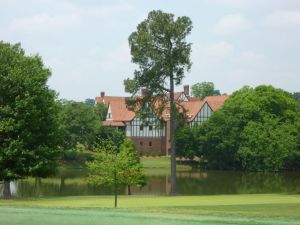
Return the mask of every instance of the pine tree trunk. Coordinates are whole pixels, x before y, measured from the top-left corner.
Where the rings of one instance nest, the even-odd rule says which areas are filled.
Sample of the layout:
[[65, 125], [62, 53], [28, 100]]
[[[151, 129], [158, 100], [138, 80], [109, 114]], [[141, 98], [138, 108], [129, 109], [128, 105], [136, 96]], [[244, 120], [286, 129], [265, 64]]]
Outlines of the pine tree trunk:
[[117, 208], [117, 182], [116, 178], [117, 180], [116, 175], [116, 171], [114, 174], [114, 201], [115, 199], [114, 203], [114, 207]]
[[129, 195], [131, 195], [131, 186], [129, 185], [127, 186], [128, 194]]
[[6, 199], [10, 199], [11, 197], [11, 196], [10, 181], [5, 180], [4, 183], [3, 197]]
[[117, 208], [117, 189], [115, 189], [114, 197], [115, 197], [114, 207]]
[[173, 75], [171, 75], [170, 78], [170, 109], [171, 107], [170, 114], [170, 135], [171, 155], [171, 190], [170, 194], [172, 195], [176, 195], [176, 155], [175, 136], [175, 124], [176, 120], [175, 115], [175, 111], [174, 92], [174, 82]]

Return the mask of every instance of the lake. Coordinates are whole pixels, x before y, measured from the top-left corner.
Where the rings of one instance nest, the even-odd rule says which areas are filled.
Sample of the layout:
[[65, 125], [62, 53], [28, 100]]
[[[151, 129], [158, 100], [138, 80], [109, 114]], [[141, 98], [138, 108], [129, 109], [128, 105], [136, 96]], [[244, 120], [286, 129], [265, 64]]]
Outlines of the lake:
[[[300, 194], [300, 172], [270, 173], [258, 173], [227, 171], [214, 171], [191, 170], [187, 171], [177, 171], [177, 191], [178, 195], [208, 195], [227, 194], [284, 193], [293, 193]], [[37, 178], [29, 178], [11, 183], [11, 187], [13, 195], [19, 197], [42, 197], [65, 196], [88, 195], [96, 195], [113, 194], [112, 189], [108, 187], [97, 187], [89, 186], [86, 181], [87, 173], [87, 169], [64, 169], [55, 177], [43, 179]], [[169, 194], [170, 190], [170, 181], [169, 170], [160, 169], [146, 170], [147, 178], [147, 185], [141, 188], [135, 187], [131, 187], [132, 194], [142, 194], [165, 195]], [[127, 194], [127, 187], [122, 187], [119, 194]], [[0, 193], [3, 188], [0, 183]]]

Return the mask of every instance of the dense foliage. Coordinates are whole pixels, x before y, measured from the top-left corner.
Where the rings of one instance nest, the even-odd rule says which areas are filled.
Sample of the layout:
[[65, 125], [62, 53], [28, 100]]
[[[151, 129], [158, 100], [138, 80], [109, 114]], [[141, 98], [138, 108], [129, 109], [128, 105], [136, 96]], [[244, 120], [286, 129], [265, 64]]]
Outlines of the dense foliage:
[[61, 103], [60, 111], [58, 115], [63, 141], [62, 147], [65, 150], [75, 149], [78, 143], [82, 144], [87, 147], [91, 147], [95, 141], [95, 135], [97, 130], [100, 125], [100, 121], [97, 116], [95, 112], [95, 106], [87, 104], [82, 102], [69, 101], [64, 100]]
[[[5, 188], [9, 187], [9, 181], [30, 175], [39, 176], [46, 176], [55, 171], [55, 160], [59, 154], [58, 147], [59, 142], [58, 123], [57, 119], [58, 105], [55, 100], [57, 94], [47, 86], [47, 81], [51, 74], [50, 70], [44, 66], [42, 59], [38, 55], [30, 56], [26, 56], [24, 51], [19, 44], [13, 45], [4, 42], [0, 42], [0, 180], [4, 180], [7, 184]], [[10, 191], [6, 189], [6, 194], [10, 196]]]
[[193, 159], [196, 155], [196, 151], [194, 150], [198, 149], [198, 138], [197, 138], [195, 130], [197, 128], [191, 128], [188, 126], [181, 126], [183, 127], [178, 127], [178, 129], [176, 131], [175, 138], [177, 150], [177, 155], [178, 157], [182, 157], [190, 159]]
[[95, 105], [95, 109], [96, 115], [97, 115], [99, 120], [101, 121], [105, 121], [106, 119], [108, 109], [106, 105], [103, 103], [98, 103]]
[[198, 147], [195, 153], [197, 155], [202, 155], [207, 162], [208, 168], [223, 169], [241, 169], [255, 171], [278, 171], [287, 168], [295, 167], [299, 161], [300, 152], [299, 145], [299, 113], [297, 109], [297, 104], [290, 93], [284, 91], [270, 86], [266, 86], [262, 85], [255, 88], [245, 87], [236, 92], [227, 100], [222, 108], [214, 113], [209, 120], [205, 122], [200, 126], [196, 128], [196, 132]]
[[213, 82], [200, 82], [202, 83], [197, 83], [191, 86], [191, 92], [192, 96], [195, 96], [201, 98], [199, 99], [203, 99], [207, 96], [212, 96], [221, 95], [219, 90], [216, 90]]
[[104, 126], [99, 126], [96, 131], [95, 136], [95, 140], [93, 144], [93, 147], [96, 148], [105, 148], [107, 142], [113, 142], [116, 147], [117, 152], [118, 151], [120, 147], [124, 142], [126, 137], [125, 138], [125, 133], [122, 131], [120, 131], [114, 127]]
[[296, 101], [300, 102], [300, 92], [297, 92], [293, 93], [293, 96]]
[[88, 99], [85, 99], [84, 103], [92, 106], [95, 105], [95, 100], [90, 98], [86, 98]]

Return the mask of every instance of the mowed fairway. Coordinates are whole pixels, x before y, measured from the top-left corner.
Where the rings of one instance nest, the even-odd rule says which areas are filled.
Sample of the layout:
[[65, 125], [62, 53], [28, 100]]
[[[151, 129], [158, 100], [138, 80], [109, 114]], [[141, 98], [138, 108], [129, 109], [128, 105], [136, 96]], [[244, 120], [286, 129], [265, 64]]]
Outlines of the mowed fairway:
[[62, 224], [83, 225], [90, 224], [117, 225], [122, 224], [126, 225], [143, 224], [143, 225], [152, 224], [158, 225], [163, 224], [180, 224], [184, 225], [197, 224], [236, 224], [240, 225], [247, 224], [272, 224], [276, 225], [293, 224], [300, 224], [300, 195], [280, 195], [272, 194], [268, 195], [234, 195], [212, 196], [179, 196], [175, 197], [141, 196], [121, 196], [119, 200], [119, 209], [113, 209], [113, 196], [68, 197], [56, 198], [28, 199], [0, 200], [0, 225], [13, 225]]

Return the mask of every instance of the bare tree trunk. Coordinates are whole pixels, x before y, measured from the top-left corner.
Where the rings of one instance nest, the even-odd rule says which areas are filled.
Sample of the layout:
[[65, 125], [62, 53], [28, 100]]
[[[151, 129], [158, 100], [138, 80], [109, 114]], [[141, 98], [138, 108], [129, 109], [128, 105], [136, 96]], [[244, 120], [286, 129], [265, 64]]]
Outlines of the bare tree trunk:
[[6, 199], [10, 199], [11, 197], [11, 196], [10, 181], [5, 180], [4, 183], [3, 197]]
[[171, 154], [171, 190], [170, 194], [172, 195], [176, 195], [176, 155], [175, 136], [175, 121], [176, 123], [175, 112], [174, 93], [174, 82], [173, 75], [171, 75], [170, 78], [170, 109], [171, 107], [170, 116], [170, 134]]
[[117, 208], [117, 186], [116, 175], [116, 171], [114, 174], [114, 199], [115, 199], [114, 203], [114, 207]]
[[127, 187], [128, 195], [131, 195], [131, 186], [129, 184]]

